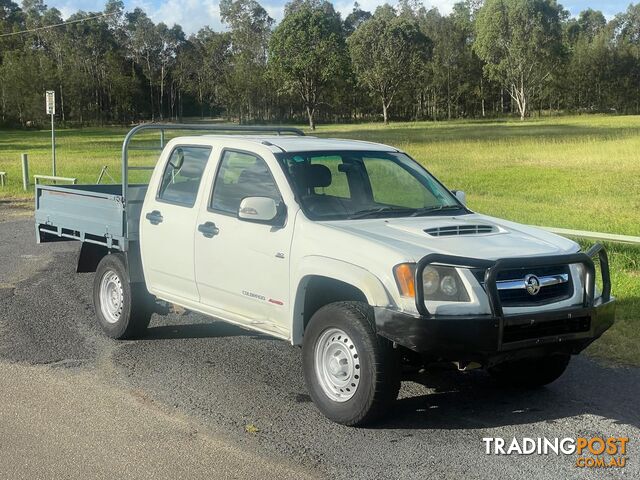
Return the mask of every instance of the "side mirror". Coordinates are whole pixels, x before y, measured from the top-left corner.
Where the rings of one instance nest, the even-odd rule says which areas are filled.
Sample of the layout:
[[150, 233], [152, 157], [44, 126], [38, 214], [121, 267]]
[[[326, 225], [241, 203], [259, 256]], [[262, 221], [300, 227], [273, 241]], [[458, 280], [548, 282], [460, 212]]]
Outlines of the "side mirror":
[[274, 199], [266, 197], [246, 197], [241, 202], [238, 211], [238, 219], [246, 221], [259, 223], [274, 224], [279, 215], [279, 211], [277, 202]]
[[452, 192], [457, 199], [464, 205], [466, 205], [466, 195], [464, 191], [460, 190], [453, 190]]

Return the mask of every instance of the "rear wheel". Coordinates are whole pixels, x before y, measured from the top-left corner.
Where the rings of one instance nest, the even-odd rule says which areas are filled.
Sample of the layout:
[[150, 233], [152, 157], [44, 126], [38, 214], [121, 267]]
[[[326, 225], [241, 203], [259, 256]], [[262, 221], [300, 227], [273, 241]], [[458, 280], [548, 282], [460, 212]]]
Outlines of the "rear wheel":
[[570, 361], [570, 355], [566, 354], [560, 354], [534, 358], [525, 359], [503, 363], [489, 369], [490, 375], [498, 381], [501, 385], [525, 388], [534, 388], [544, 386], [558, 379], [565, 371]]
[[314, 314], [304, 334], [303, 355], [303, 364], [306, 383], [311, 397], [321, 412], [335, 422], [350, 426], [363, 425], [377, 419], [386, 411], [386, 407], [396, 399], [400, 387], [399, 364], [398, 355], [389, 341], [377, 335], [374, 327], [373, 312], [369, 305], [361, 302], [336, 302], [323, 307]]
[[97, 320], [103, 331], [109, 336], [116, 339], [124, 339], [135, 338], [143, 334], [149, 323], [153, 309], [153, 301], [143, 284], [132, 284], [131, 285], [123, 256], [119, 254], [112, 254], [104, 256], [97, 267], [94, 280], [93, 294]]

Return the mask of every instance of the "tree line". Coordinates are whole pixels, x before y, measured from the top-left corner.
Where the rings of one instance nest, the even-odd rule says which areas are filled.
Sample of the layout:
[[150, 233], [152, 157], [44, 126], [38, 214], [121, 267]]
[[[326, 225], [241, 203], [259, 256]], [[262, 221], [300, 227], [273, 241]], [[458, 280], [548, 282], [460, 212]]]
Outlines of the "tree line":
[[355, 3], [352, 12], [343, 19], [328, 0], [290, 0], [278, 25], [256, 0], [220, 0], [220, 15], [226, 29], [218, 32], [207, 27], [187, 36], [180, 25], [155, 24], [140, 7], [127, 13], [121, 0], [108, 0], [102, 13], [80, 11], [65, 19], [41, 0], [24, 0], [20, 6], [11, 0], [0, 0], [0, 124], [8, 125], [44, 124], [44, 90], [56, 90], [58, 118], [68, 124], [120, 124], [148, 120], [181, 120], [185, 117], [221, 117], [243, 123], [307, 121], [313, 129], [317, 121], [330, 122], [476, 118], [514, 114], [522, 118], [545, 112], [599, 112], [640, 113], [640, 4], [632, 5], [608, 21], [600, 11], [587, 9], [574, 18], [555, 0], [461, 0], [447, 16], [417, 0], [402, 0], [395, 6], [386, 4], [369, 13]]

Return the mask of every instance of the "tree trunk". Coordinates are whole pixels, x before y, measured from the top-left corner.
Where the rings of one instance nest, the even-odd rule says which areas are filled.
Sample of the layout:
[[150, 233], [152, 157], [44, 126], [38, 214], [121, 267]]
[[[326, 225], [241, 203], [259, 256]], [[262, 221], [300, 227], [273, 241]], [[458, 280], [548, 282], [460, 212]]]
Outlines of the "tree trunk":
[[523, 121], [525, 120], [526, 112], [526, 100], [523, 95], [518, 89], [514, 88], [513, 91], [512, 97], [516, 104], [517, 109], [520, 115], [520, 120]]
[[[519, 100], [518, 105], [520, 112], [520, 120], [524, 122], [527, 110], [527, 102], [523, 77], [521, 73], [520, 79], [519, 92], [520, 102]], [[535, 105], [534, 108], [535, 110]]]
[[527, 106], [526, 99], [523, 94], [519, 94], [517, 99], [516, 97], [516, 99], [517, 107], [520, 114], [520, 120], [523, 121], [525, 120], [527, 110]]
[[482, 117], [484, 118], [486, 114], [485, 109], [485, 100], [484, 95], [483, 80], [481, 76], [480, 82], [481, 102]]
[[309, 124], [309, 128], [310, 126], [311, 130], [315, 131], [315, 122], [314, 117], [315, 109], [310, 107], [308, 104], [306, 107], [308, 118]]
[[164, 118], [164, 114], [163, 110], [164, 104], [164, 84], [165, 80], [164, 75], [164, 63], [161, 68], [160, 94], [159, 101], [159, 114], [161, 122]]
[[388, 103], [387, 103], [385, 98], [383, 96], [382, 100], [383, 114], [383, 120], [385, 125], [387, 125], [389, 124], [388, 115]]
[[64, 100], [64, 96], [63, 89], [61, 81], [59, 84], [60, 98], [60, 113], [61, 119], [64, 124], [65, 121]]
[[447, 71], [447, 119], [451, 121], [451, 104], [450, 83], [450, 68], [448, 68]]

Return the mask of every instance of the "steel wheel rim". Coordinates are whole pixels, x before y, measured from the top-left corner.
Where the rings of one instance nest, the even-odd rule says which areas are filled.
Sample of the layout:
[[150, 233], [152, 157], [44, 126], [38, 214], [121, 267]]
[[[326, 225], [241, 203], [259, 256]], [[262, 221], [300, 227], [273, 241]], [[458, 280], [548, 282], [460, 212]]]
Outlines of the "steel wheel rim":
[[343, 330], [336, 328], [329, 328], [322, 333], [316, 342], [314, 350], [315, 371], [318, 382], [326, 396], [335, 402], [345, 402], [352, 398], [356, 392], [360, 381], [360, 359], [356, 348], [350, 337]]
[[102, 277], [100, 285], [100, 306], [103, 316], [108, 323], [113, 324], [119, 321], [122, 312], [124, 300], [124, 293], [121, 281], [117, 273], [112, 270], [108, 270]]

